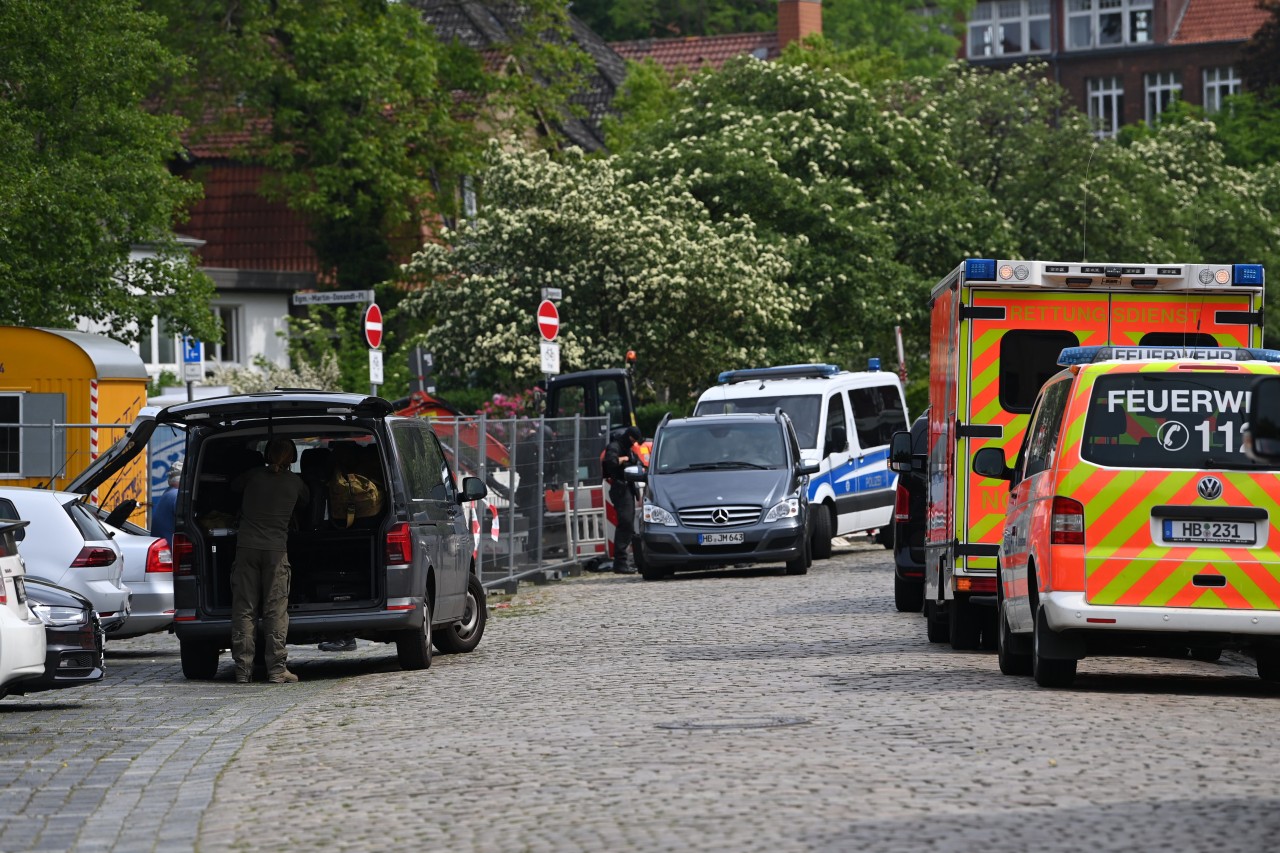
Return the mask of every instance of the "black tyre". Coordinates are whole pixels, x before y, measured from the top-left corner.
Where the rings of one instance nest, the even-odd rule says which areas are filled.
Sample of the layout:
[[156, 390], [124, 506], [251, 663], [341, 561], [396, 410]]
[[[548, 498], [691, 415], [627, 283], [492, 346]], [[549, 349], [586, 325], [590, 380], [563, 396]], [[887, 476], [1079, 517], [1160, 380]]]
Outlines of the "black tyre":
[[875, 540], [879, 544], [886, 549], [892, 549], [894, 546], [894, 536], [892, 526], [886, 526], [878, 529]]
[[927, 636], [929, 641], [935, 643], [943, 643], [948, 641], [949, 637], [947, 613], [944, 606], [932, 600], [925, 600], [924, 605], [924, 610], [926, 621]]
[[919, 612], [924, 603], [924, 585], [922, 580], [907, 580], [900, 577], [895, 572], [894, 581], [894, 589], [895, 607], [898, 612]]
[[1215, 648], [1192, 648], [1189, 653], [1191, 658], [1198, 661], [1207, 662], [1216, 662], [1221, 659], [1222, 650]]
[[948, 611], [949, 641], [954, 650], [974, 650], [980, 647], [982, 631], [982, 613], [965, 598], [958, 597], [951, 601]]
[[216, 676], [219, 665], [220, 648], [206, 641], [188, 640], [180, 640], [180, 657], [183, 676], [189, 680], [211, 680]]
[[1002, 600], [997, 610], [998, 635], [997, 642], [997, 652], [1000, 670], [1004, 675], [1023, 676], [1032, 675], [1032, 656], [1012, 651], [1013, 644], [1011, 634], [1004, 611], [1004, 604]]
[[786, 563], [786, 575], [803, 575], [807, 573], [812, 563], [812, 541], [806, 540], [800, 556]]
[[432, 609], [429, 596], [424, 596], [424, 616], [422, 626], [397, 632], [395, 638], [398, 660], [403, 670], [422, 670], [430, 667], [432, 660]]
[[1077, 668], [1077, 661], [1073, 659], [1053, 659], [1042, 657], [1041, 653], [1042, 641], [1050, 631], [1043, 610], [1039, 608], [1036, 618], [1033, 636], [1032, 673], [1037, 686], [1051, 688], [1063, 688], [1070, 687], [1074, 680]]
[[476, 574], [469, 574], [464, 615], [460, 621], [447, 626], [434, 634], [433, 639], [436, 649], [443, 654], [466, 653], [473, 651], [478, 645], [483, 635], [487, 621], [487, 593]]
[[1267, 682], [1280, 682], [1280, 649], [1272, 648], [1257, 648], [1255, 653], [1257, 672], [1260, 679]]
[[814, 516], [814, 527], [811, 539], [811, 551], [812, 559], [820, 560], [831, 558], [833, 547], [832, 543], [833, 527], [830, 510], [823, 504], [812, 505]]

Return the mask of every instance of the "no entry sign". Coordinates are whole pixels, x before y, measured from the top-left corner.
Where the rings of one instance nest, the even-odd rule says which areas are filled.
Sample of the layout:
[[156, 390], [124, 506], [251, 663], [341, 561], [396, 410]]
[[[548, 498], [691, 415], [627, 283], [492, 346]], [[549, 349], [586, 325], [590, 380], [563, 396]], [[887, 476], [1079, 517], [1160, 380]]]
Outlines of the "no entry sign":
[[376, 349], [380, 346], [383, 333], [381, 309], [375, 303], [371, 303], [365, 311], [363, 325], [365, 336], [369, 347]]
[[554, 341], [557, 336], [560, 322], [558, 311], [555, 304], [549, 300], [543, 300], [538, 307], [536, 316], [539, 330], [543, 338], [548, 341]]

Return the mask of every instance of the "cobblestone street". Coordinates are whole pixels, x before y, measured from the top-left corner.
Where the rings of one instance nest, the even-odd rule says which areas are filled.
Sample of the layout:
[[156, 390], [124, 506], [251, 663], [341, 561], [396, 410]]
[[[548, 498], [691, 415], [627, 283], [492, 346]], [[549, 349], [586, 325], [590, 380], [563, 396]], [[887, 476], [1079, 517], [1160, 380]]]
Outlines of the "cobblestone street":
[[214, 683], [187, 682], [180, 675], [176, 641], [168, 634], [108, 644], [108, 679], [100, 686], [0, 701], [0, 850], [336, 849], [341, 850], [1235, 850], [1271, 848], [1280, 826], [1275, 718], [1280, 691], [1257, 681], [1251, 663], [1230, 653], [1214, 664], [1185, 660], [1083, 660], [1075, 689], [1053, 692], [999, 673], [993, 652], [960, 653], [926, 642], [922, 617], [893, 611], [891, 553], [860, 541], [798, 578], [763, 569], [684, 575], [657, 584], [615, 574], [589, 574], [545, 586], [523, 586], [512, 601], [495, 600], [486, 637], [473, 655], [437, 656], [429, 672], [401, 673], [392, 647], [362, 642], [355, 653], [327, 654], [305, 646], [290, 651], [302, 684], [235, 686], [228, 654]]

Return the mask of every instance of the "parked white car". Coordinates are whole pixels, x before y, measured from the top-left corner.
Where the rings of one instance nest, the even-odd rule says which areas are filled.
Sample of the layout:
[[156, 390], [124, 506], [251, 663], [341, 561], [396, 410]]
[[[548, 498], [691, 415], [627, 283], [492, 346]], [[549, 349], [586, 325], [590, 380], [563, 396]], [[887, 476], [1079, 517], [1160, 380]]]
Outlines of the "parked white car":
[[46, 643], [44, 626], [28, 606], [24, 585], [24, 562], [18, 552], [17, 540], [27, 525], [25, 521], [0, 521], [0, 698], [7, 694], [15, 683], [43, 675], [45, 668]]
[[126, 625], [111, 634], [112, 639], [123, 639], [166, 630], [172, 625], [174, 614], [174, 583], [171, 545], [166, 539], [154, 536], [138, 525], [125, 520], [114, 526], [99, 514], [104, 527], [120, 547], [124, 561], [123, 579], [131, 594], [130, 614]]
[[21, 487], [0, 487], [0, 520], [27, 520], [29, 525], [21, 547], [27, 573], [72, 590], [82, 595], [92, 603], [109, 638], [122, 628], [130, 613], [130, 591], [123, 581], [124, 562], [119, 547], [91, 509], [82, 503], [79, 495], [73, 493]]

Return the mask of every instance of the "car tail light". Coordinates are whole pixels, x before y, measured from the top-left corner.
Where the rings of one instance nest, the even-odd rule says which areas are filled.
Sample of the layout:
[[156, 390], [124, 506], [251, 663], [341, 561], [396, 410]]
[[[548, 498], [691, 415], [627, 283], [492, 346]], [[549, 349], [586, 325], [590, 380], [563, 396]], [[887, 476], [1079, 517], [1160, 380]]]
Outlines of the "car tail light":
[[70, 568], [84, 568], [103, 567], [112, 565], [117, 559], [116, 552], [108, 548], [84, 546], [71, 564]]
[[185, 534], [175, 533], [173, 540], [173, 545], [171, 551], [171, 561], [172, 569], [175, 575], [190, 575], [194, 573], [194, 547], [192, 542]]
[[894, 513], [894, 521], [900, 523], [909, 521], [909, 495], [907, 490], [899, 480], [896, 490]]
[[151, 545], [148, 550], [145, 572], [150, 573], [164, 573], [173, 571], [172, 552], [167, 541], [163, 539], [157, 539]]
[[1072, 499], [1058, 496], [1053, 499], [1050, 544], [1084, 545], [1084, 513], [1082, 503]]
[[2, 576], [0, 579], [0, 605], [6, 605], [8, 596], [7, 589], [7, 583]]
[[412, 561], [412, 538], [410, 529], [407, 523], [402, 522], [395, 525], [387, 532], [385, 545], [386, 551], [386, 559], [388, 564], [404, 564]]

